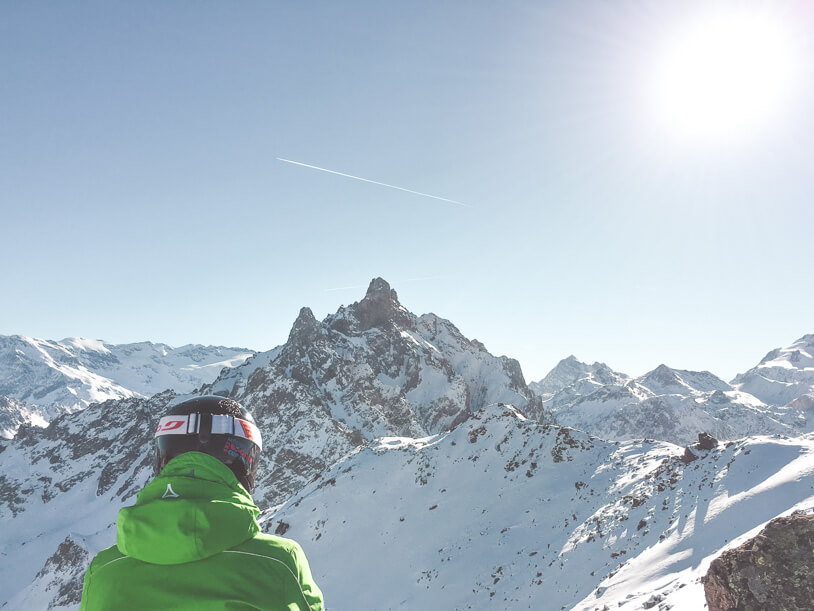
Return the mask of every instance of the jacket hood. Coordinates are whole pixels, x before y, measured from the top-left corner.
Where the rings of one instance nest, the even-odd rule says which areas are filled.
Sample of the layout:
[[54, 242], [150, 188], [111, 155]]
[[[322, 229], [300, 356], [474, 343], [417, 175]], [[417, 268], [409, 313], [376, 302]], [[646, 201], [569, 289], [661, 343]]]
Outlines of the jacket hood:
[[255, 536], [261, 530], [256, 519], [259, 512], [250, 495], [243, 487], [229, 468], [214, 457], [198, 452], [188, 452], [170, 460], [160, 474], [138, 494], [136, 505], [121, 509], [117, 521], [117, 547], [122, 554], [150, 563], [164, 565], [184, 563], [204, 559], [237, 545]]

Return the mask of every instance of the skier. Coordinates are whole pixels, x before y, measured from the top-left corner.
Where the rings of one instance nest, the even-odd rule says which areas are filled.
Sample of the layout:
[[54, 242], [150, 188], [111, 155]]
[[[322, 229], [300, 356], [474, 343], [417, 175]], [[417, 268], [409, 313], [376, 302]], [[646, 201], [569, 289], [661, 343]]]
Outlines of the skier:
[[256, 517], [260, 513], [251, 496], [262, 445], [261, 436], [250, 413], [234, 401], [217, 396], [201, 396], [177, 404], [160, 420], [156, 435], [156, 477], [138, 494], [135, 506], [122, 508], [117, 519], [117, 544], [97, 554], [86, 572], [80, 610], [115, 609], [250, 609], [322, 611], [323, 597], [312, 576], [302, 549], [295, 541], [261, 533]]

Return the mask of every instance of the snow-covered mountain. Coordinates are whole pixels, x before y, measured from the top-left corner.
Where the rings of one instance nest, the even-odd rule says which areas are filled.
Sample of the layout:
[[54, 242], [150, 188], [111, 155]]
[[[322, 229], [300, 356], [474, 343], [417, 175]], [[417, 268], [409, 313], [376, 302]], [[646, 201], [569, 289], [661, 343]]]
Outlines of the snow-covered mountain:
[[[665, 442], [605, 441], [552, 423], [540, 397], [530, 391], [515, 360], [491, 355], [480, 342], [466, 339], [450, 322], [432, 314], [416, 316], [403, 307], [387, 283], [375, 278], [363, 299], [319, 321], [304, 307], [283, 346], [253, 356], [192, 393], [229, 395], [252, 411], [265, 438], [256, 495], [265, 529], [301, 540], [331, 608], [576, 608], [698, 608], [704, 596], [698, 581], [714, 555], [754, 534], [766, 521], [797, 508], [814, 506], [814, 436], [742, 439], [684, 455], [684, 449]], [[0, 441], [0, 600], [8, 609], [77, 608], [85, 568], [95, 552], [115, 542], [115, 515], [152, 476], [152, 432], [167, 406], [188, 396], [167, 391], [149, 398], [133, 396], [99, 403], [54, 418], [46, 429], [24, 424], [14, 439]], [[739, 393], [714, 376], [662, 368], [634, 380], [601, 365], [573, 367], [577, 375], [549, 379], [546, 404], [554, 406], [568, 389], [584, 389], [576, 402], [611, 392], [627, 392], [642, 405], [657, 398], [668, 403], [668, 413], [680, 419], [689, 402], [707, 401], [709, 412], [725, 413]]]
[[541, 399], [545, 409], [555, 416], [561, 408], [571, 406], [579, 397], [587, 396], [604, 387], [622, 386], [631, 380], [627, 375], [614, 371], [604, 363], [595, 362], [591, 365], [580, 361], [572, 355], [562, 360], [541, 382], [533, 382], [528, 385]]
[[802, 337], [788, 347], [775, 349], [768, 353], [757, 366], [738, 376], [732, 381], [733, 386], [744, 392], [754, 395], [766, 404], [777, 405], [786, 405], [805, 395], [814, 399], [814, 334], [809, 334]]
[[[606, 442], [575, 430], [532, 422], [511, 406], [490, 406], [471, 415], [451, 431], [420, 439], [386, 436], [348, 453], [280, 507], [267, 507], [261, 518], [265, 530], [296, 538], [304, 546], [316, 577], [333, 608], [376, 609], [424, 608], [473, 609], [495, 604], [504, 609], [565, 609], [640, 608], [701, 608], [704, 597], [700, 580], [714, 556], [751, 536], [771, 518], [814, 505], [814, 438], [751, 438], [694, 451], [699, 459], [686, 463], [681, 448], [664, 442]], [[56, 419], [47, 430], [25, 427], [17, 439], [0, 442], [0, 575], [0, 601], [8, 601], [8, 609], [76, 608], [84, 569], [94, 553], [115, 541], [114, 521], [120, 505], [133, 503], [135, 493], [150, 476], [151, 455], [147, 450], [157, 418], [174, 395], [168, 392], [153, 398], [113, 401]]]
[[249, 360], [244, 366], [225, 371], [206, 391], [234, 396], [255, 393], [258, 387], [288, 379], [308, 396], [308, 401], [360, 431], [369, 438], [390, 434], [421, 436], [447, 429], [470, 412], [497, 401], [516, 404], [536, 417], [541, 416], [540, 402], [527, 387], [518, 362], [513, 359], [492, 356], [480, 342], [467, 340], [452, 323], [433, 314], [415, 316], [399, 303], [396, 293], [381, 277], [373, 280], [363, 299], [318, 322], [309, 308], [302, 309], [284, 346]]
[[[546, 402], [551, 400], [562, 391], [568, 389], [568, 396], [579, 396], [589, 394], [601, 386], [605, 385], [622, 384], [629, 380], [629, 376], [614, 371], [604, 363], [595, 362], [591, 365], [579, 361], [575, 356], [571, 355], [558, 363], [541, 381], [529, 383], [529, 387]], [[564, 402], [564, 397], [560, 397], [560, 402]]]
[[373, 279], [363, 299], [318, 322], [309, 308], [303, 308], [295, 321], [286, 344], [248, 360], [244, 365], [223, 371], [216, 381], [199, 392], [227, 395], [239, 401], [256, 415], [262, 430], [274, 431], [275, 439], [265, 457], [270, 466], [260, 494], [268, 504], [279, 503], [350, 450], [367, 440], [392, 435], [421, 437], [447, 430], [483, 406], [499, 402], [516, 404], [533, 418], [542, 419], [541, 401], [527, 388], [517, 360], [491, 355], [481, 343], [465, 338], [452, 323], [433, 314], [415, 316], [400, 304], [396, 293], [382, 278]]
[[752, 435], [779, 434], [795, 435], [814, 430], [814, 412], [805, 408], [805, 397], [796, 405], [768, 405], [739, 386], [731, 386], [711, 373], [674, 369], [662, 364], [655, 369], [635, 379], [614, 371], [601, 362], [589, 366], [572, 356], [563, 360], [541, 382], [529, 384], [541, 397], [545, 409], [549, 411], [559, 424], [576, 428], [608, 440], [623, 440], [650, 438], [685, 444], [692, 442], [700, 431], [707, 432], [720, 439], [735, 439]]
[[[197, 392], [230, 395], [252, 411], [264, 436], [265, 451], [254, 499], [265, 508], [281, 503], [350, 452], [376, 436], [410, 435], [420, 437], [447, 430], [490, 402], [515, 402], [537, 418], [541, 417], [540, 402], [527, 388], [516, 360], [490, 355], [480, 342], [467, 340], [450, 322], [431, 314], [416, 316], [405, 309], [387, 283], [376, 278], [363, 299], [318, 322], [305, 307], [295, 322], [286, 345], [252, 357], [243, 365], [223, 371], [216, 381]], [[47, 606], [57, 598], [73, 605], [84, 565], [64, 561], [65, 556], [84, 558], [113, 541], [114, 510], [129, 501], [151, 475], [153, 429], [169, 403], [185, 398], [170, 391], [149, 399], [131, 398], [91, 405], [84, 410], [55, 418], [46, 430], [24, 425], [15, 439], [0, 443], [0, 573], [17, 576], [0, 586], [0, 601], [12, 598], [21, 606]], [[40, 572], [64, 595], [40, 588], [45, 577], [36, 578], [39, 585], [19, 591], [22, 584], [30, 584]], [[26, 561], [15, 560], [10, 552], [26, 543]], [[50, 524], [47, 535], [42, 533], [43, 524]]]
[[775, 516], [814, 505], [814, 435], [795, 439], [750, 438], [695, 452], [699, 459], [686, 464], [680, 447], [661, 442], [605, 442], [571, 429], [532, 422], [510, 407], [489, 408], [475, 414], [452, 431], [423, 439], [381, 438], [343, 459], [278, 509], [263, 515], [267, 532], [283, 532], [302, 543], [328, 604], [342, 609], [603, 609], [615, 608], [703, 609], [704, 595], [700, 580], [714, 557], [750, 536]]
[[189, 392], [214, 379], [222, 368], [237, 366], [254, 353], [246, 349], [215, 346], [188, 345], [177, 348], [150, 342], [117, 345], [95, 340], [76, 338], [52, 341], [14, 335], [0, 337], [0, 395], [26, 402], [26, 410], [5, 418], [0, 414], [0, 430], [13, 433], [21, 421], [36, 423], [46, 422], [61, 413], [86, 407], [89, 403], [136, 396], [146, 397], [167, 389]]

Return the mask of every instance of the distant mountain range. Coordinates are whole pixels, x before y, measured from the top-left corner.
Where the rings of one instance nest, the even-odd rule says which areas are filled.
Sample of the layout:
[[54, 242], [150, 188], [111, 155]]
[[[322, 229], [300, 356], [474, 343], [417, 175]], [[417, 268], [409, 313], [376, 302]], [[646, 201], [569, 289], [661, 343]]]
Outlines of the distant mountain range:
[[189, 392], [214, 379], [223, 367], [234, 367], [255, 353], [247, 349], [216, 346], [188, 345], [176, 348], [160, 343], [145, 342], [126, 344], [112, 344], [97, 340], [74, 338], [52, 341], [14, 335], [0, 337], [0, 396], [20, 406], [17, 412], [5, 411], [0, 403], [0, 436], [11, 437], [23, 421], [43, 425], [59, 414], [84, 408], [91, 403], [130, 397], [148, 397], [167, 389], [183, 392]]
[[[362, 299], [319, 321], [303, 307], [284, 345], [240, 360], [192, 390], [183, 387], [150, 396], [126, 395], [54, 417], [47, 429], [24, 422], [13, 439], [0, 441], [0, 596], [12, 609], [77, 607], [85, 567], [94, 553], [115, 542], [115, 515], [152, 476], [152, 437], [158, 419], [170, 404], [192, 394], [219, 394], [237, 399], [254, 414], [265, 440], [256, 493], [264, 529], [300, 539], [332, 608], [519, 608], [638, 608], [664, 604], [696, 609], [700, 575], [714, 556], [779, 514], [814, 504], [814, 482], [809, 466], [814, 455], [814, 436], [808, 434], [806, 370], [788, 377], [796, 395], [788, 405], [772, 406], [710, 374], [661, 367], [634, 380], [601, 364], [587, 365], [570, 356], [541, 381], [527, 386], [517, 360], [491, 355], [479, 341], [466, 339], [451, 322], [432, 314], [417, 316], [406, 309], [386, 281], [376, 278]], [[756, 435], [781, 432], [796, 439], [753, 437], [689, 450], [644, 436], [686, 443], [702, 431]], [[766, 378], [786, 353], [800, 365], [811, 352], [803, 346], [778, 354], [748, 373]], [[354, 575], [377, 574], [376, 583], [360, 589]], [[26, 407], [13, 397], [0, 406], [12, 413]], [[580, 420], [586, 434], [567, 427], [569, 419]]]
[[571, 356], [561, 361], [543, 380], [528, 385], [541, 399], [545, 410], [559, 424], [576, 428], [609, 440], [652, 438], [684, 444], [694, 441], [699, 431], [705, 431], [720, 439], [735, 439], [747, 436], [771, 434], [799, 435], [814, 430], [814, 335], [806, 335], [787, 348], [773, 350], [755, 367], [727, 383], [710, 373], [679, 370], [662, 365], [638, 378], [614, 371], [603, 363], [586, 364]]

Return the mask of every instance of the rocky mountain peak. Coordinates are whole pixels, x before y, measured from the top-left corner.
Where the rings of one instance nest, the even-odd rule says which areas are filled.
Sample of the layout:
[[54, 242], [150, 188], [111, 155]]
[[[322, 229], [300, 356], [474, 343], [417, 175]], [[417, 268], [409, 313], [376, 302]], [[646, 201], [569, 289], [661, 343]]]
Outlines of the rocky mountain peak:
[[309, 307], [302, 307], [297, 318], [292, 326], [289, 336], [289, 343], [300, 344], [311, 342], [315, 338], [319, 331], [319, 324], [312, 311]]
[[374, 298], [375, 295], [382, 294], [387, 298], [391, 298], [395, 301], [397, 301], [397, 296], [395, 290], [391, 288], [390, 284], [387, 281], [380, 277], [375, 277], [370, 283], [366, 293], [366, 298]]
[[405, 308], [399, 303], [397, 294], [384, 279], [377, 277], [372, 280], [364, 298], [352, 307], [359, 322], [361, 332], [377, 327], [383, 327], [393, 324], [400, 326], [412, 326], [411, 317]]

